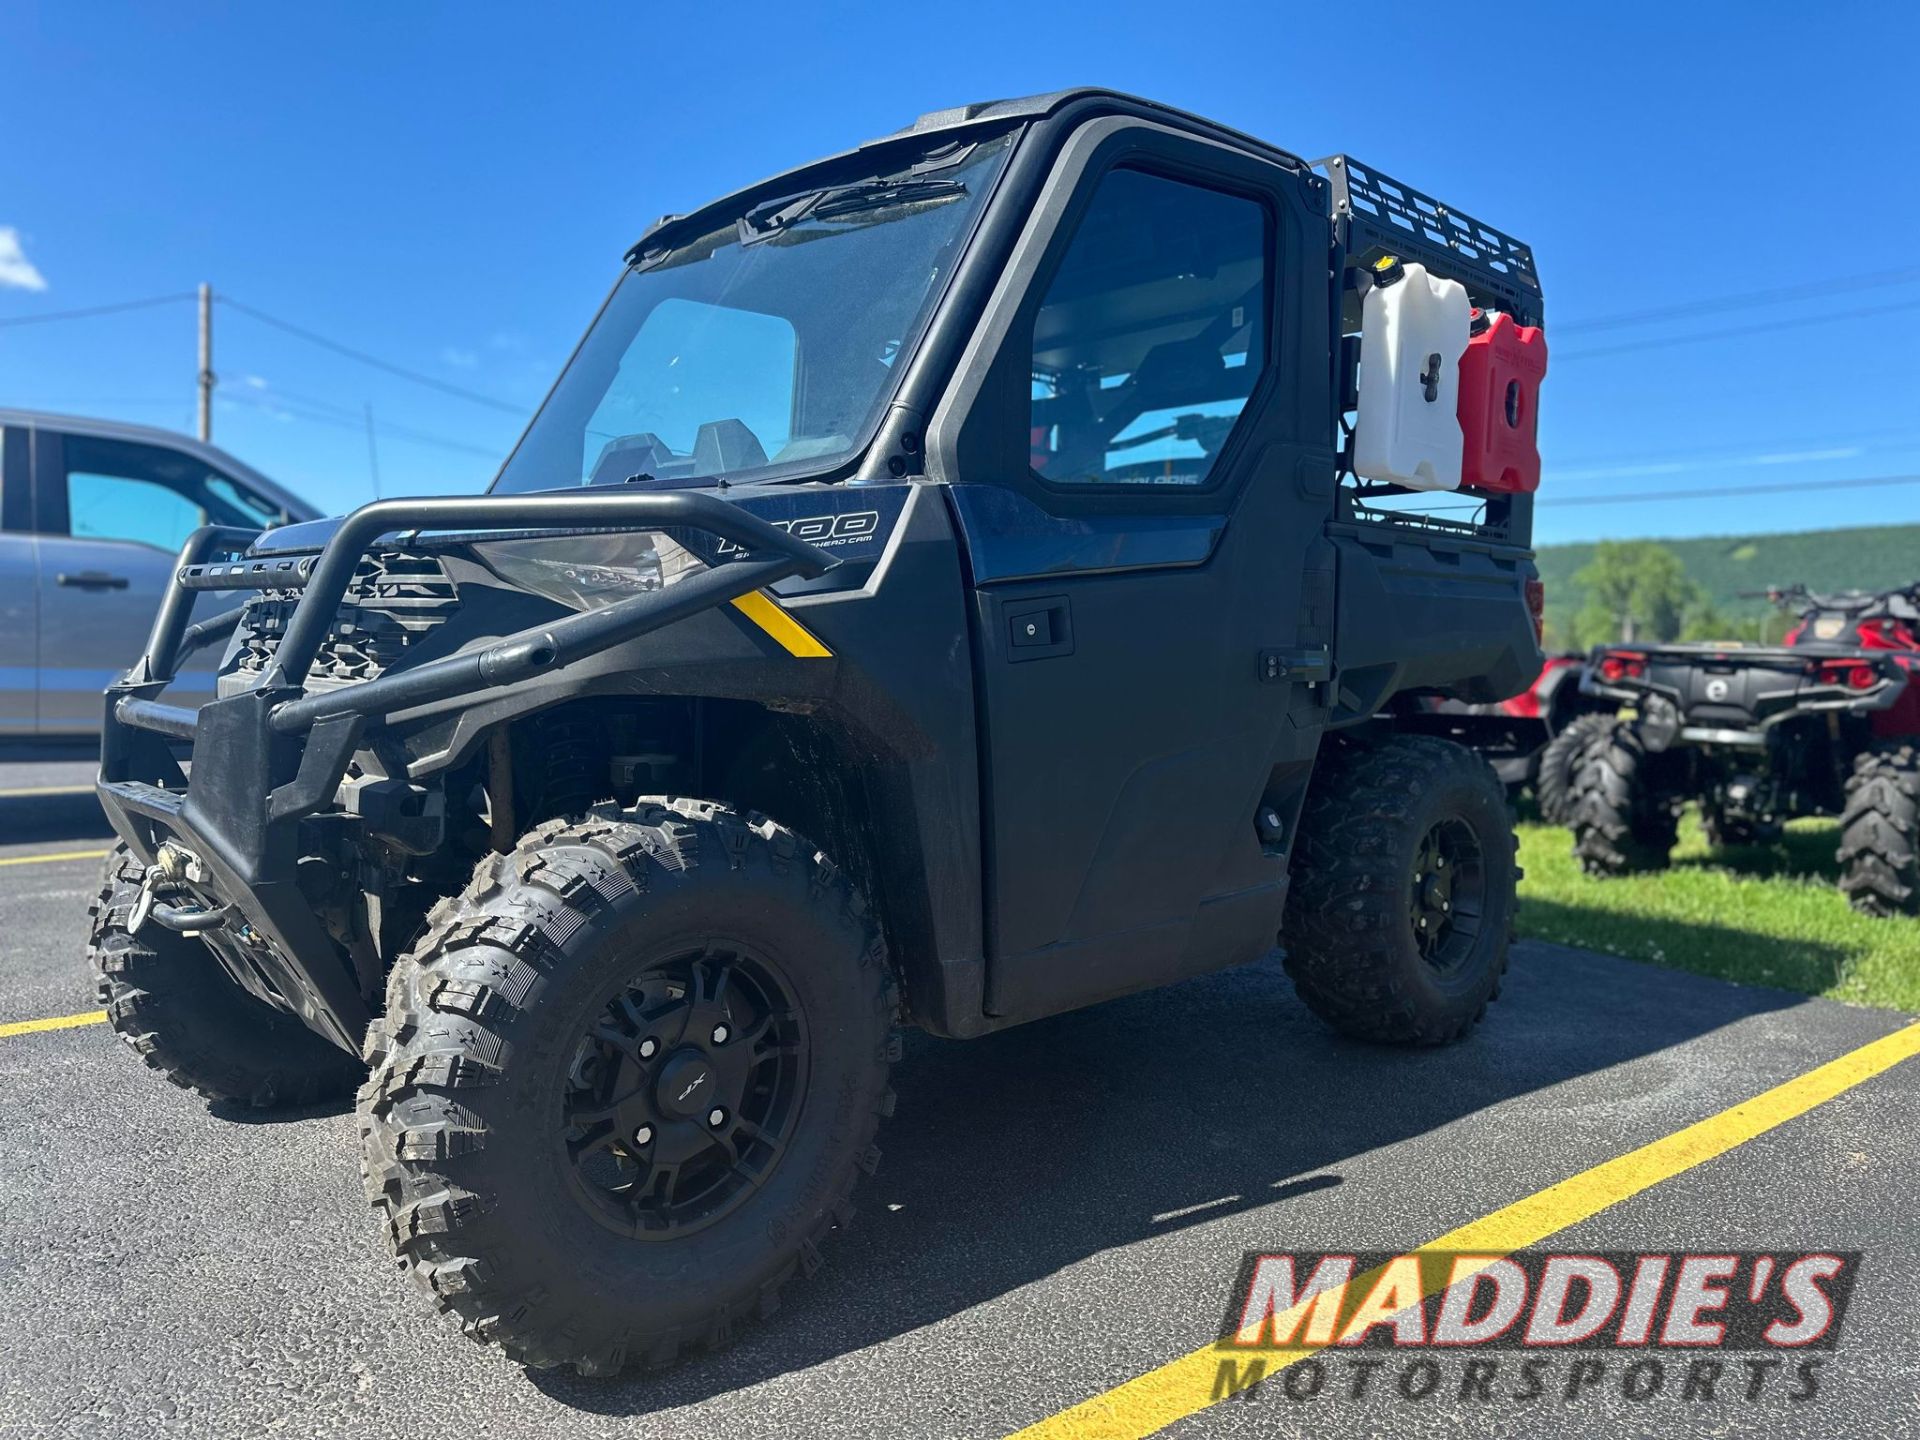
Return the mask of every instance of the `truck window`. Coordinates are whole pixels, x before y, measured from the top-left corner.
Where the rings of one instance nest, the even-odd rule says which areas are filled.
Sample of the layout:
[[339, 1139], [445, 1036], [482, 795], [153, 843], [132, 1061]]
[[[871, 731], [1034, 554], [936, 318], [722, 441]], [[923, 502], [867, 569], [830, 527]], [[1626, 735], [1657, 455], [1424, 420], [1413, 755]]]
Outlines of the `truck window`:
[[1266, 366], [1268, 226], [1265, 209], [1257, 201], [1124, 167], [1103, 177], [1047, 290], [1034, 324], [1029, 461], [1039, 478], [1053, 484], [1204, 486], [1232, 428]]
[[209, 522], [257, 529], [280, 518], [279, 509], [193, 456], [158, 446], [69, 434], [63, 438], [65, 532], [75, 538], [135, 542], [174, 552], [194, 529]]
[[134, 541], [174, 552], [192, 531], [205, 523], [205, 512], [177, 492], [145, 480], [70, 469], [67, 478], [68, 533], [74, 538]]

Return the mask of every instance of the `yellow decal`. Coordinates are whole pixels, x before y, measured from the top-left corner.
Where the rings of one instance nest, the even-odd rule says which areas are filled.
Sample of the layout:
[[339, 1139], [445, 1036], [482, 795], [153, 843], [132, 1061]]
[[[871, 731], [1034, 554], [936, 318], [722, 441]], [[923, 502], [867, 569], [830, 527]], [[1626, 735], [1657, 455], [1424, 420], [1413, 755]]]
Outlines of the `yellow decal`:
[[733, 606], [776, 641], [791, 655], [802, 658], [831, 657], [832, 653], [823, 643], [762, 591], [756, 591], [733, 599]]

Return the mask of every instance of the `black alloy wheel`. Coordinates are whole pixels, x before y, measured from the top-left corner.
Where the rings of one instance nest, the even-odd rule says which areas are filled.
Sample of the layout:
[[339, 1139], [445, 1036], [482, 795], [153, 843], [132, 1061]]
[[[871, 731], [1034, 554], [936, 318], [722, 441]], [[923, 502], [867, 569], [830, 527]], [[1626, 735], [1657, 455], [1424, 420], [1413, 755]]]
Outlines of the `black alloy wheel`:
[[641, 1239], [670, 1239], [712, 1223], [733, 1209], [772, 1172], [797, 1123], [806, 1081], [806, 1022], [794, 996], [773, 965], [739, 946], [717, 944], [654, 965], [610, 997], [576, 1048], [563, 1103], [563, 1139], [577, 1194], [606, 1225]]

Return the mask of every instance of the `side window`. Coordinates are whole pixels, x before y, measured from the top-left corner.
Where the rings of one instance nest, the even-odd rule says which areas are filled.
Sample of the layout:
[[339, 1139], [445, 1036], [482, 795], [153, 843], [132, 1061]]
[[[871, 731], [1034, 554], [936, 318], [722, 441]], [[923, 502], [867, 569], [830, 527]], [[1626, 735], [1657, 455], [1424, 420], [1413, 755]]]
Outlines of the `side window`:
[[205, 512], [181, 494], [147, 480], [112, 474], [94, 473], [69, 468], [67, 479], [68, 532], [73, 538], [131, 541], [152, 545], [167, 551], [177, 551], [188, 535], [206, 521]]
[[63, 438], [66, 532], [74, 538], [123, 541], [146, 544], [172, 554], [193, 530], [209, 522], [257, 529], [280, 518], [278, 509], [189, 453], [139, 443], [69, 434]]
[[0, 428], [0, 531], [26, 531], [32, 528], [29, 483], [28, 431], [21, 426]]
[[1268, 228], [1266, 210], [1257, 201], [1123, 167], [1103, 176], [1047, 289], [1033, 329], [1030, 464], [1039, 478], [1054, 485], [1146, 485], [1201, 488], [1267, 364]]

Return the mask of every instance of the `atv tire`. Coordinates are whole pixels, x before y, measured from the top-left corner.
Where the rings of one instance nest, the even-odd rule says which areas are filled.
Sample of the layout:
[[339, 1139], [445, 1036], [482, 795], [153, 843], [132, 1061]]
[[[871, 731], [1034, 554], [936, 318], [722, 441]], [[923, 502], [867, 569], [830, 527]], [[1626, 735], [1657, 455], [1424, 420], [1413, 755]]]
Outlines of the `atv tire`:
[[1473, 1027], [1499, 992], [1515, 909], [1515, 837], [1504, 789], [1482, 757], [1462, 745], [1434, 737], [1401, 735], [1376, 745], [1328, 740], [1301, 819], [1282, 934], [1286, 969], [1312, 1012], [1346, 1035], [1375, 1042], [1432, 1045], [1457, 1040]]
[[1599, 713], [1585, 713], [1575, 717], [1556, 734], [1541, 753], [1535, 785], [1535, 797], [1541, 817], [1548, 825], [1570, 825], [1573, 816], [1575, 788], [1579, 773], [1593, 747], [1611, 730], [1612, 717]]
[[1920, 749], [1910, 742], [1878, 745], [1856, 756], [1854, 772], [1847, 782], [1838, 856], [1843, 868], [1839, 886], [1856, 910], [1875, 917], [1920, 914], [1920, 756]]
[[107, 856], [100, 892], [90, 908], [89, 961], [109, 1024], [143, 1061], [175, 1084], [206, 1097], [259, 1109], [306, 1106], [352, 1093], [367, 1073], [358, 1059], [316, 1034], [296, 1017], [273, 1008], [239, 988], [202, 941], [149, 921], [136, 936], [126, 932], [127, 921], [140, 892], [143, 867], [122, 843]]
[[1576, 780], [1572, 823], [1575, 839], [1574, 852], [1587, 874], [1608, 877], [1667, 869], [1678, 834], [1678, 818], [1673, 805], [1658, 785], [1663, 757], [1649, 754], [1636, 729], [1626, 722], [1614, 722], [1609, 734], [1596, 742]]
[[369, 1029], [368, 1057], [375, 1067], [359, 1099], [365, 1186], [397, 1261], [468, 1334], [532, 1368], [571, 1364], [583, 1375], [615, 1374], [632, 1362], [663, 1366], [688, 1349], [719, 1347], [742, 1323], [770, 1314], [795, 1270], [816, 1271], [827, 1233], [849, 1222], [854, 1182], [878, 1163], [875, 1129], [894, 1104], [886, 1073], [899, 1051], [894, 983], [875, 929], [849, 880], [825, 857], [777, 823], [706, 802], [646, 800], [538, 825], [510, 853], [484, 859], [464, 893], [436, 907], [422, 941], [392, 972], [386, 1017]]

